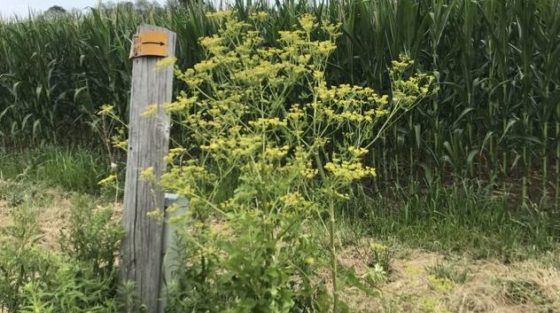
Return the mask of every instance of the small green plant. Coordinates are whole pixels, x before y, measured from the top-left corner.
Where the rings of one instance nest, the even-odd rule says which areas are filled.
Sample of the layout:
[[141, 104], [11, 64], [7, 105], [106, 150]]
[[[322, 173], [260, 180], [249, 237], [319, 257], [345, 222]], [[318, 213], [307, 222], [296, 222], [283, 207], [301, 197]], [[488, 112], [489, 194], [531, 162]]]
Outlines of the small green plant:
[[52, 202], [52, 196], [45, 192], [45, 186], [40, 183], [31, 183], [23, 181], [4, 181], [0, 180], [0, 201], [5, 201], [9, 207], [14, 207], [14, 208], [22, 206], [31, 207], [45, 206]]
[[96, 203], [89, 196], [77, 196], [73, 202], [73, 206], [69, 220], [69, 226], [67, 230], [61, 232], [61, 241], [60, 239], [61, 250], [71, 257], [71, 258], [84, 263], [90, 264], [93, 273], [105, 277], [114, 276], [116, 260], [120, 246], [120, 240], [124, 235], [124, 231], [118, 221], [113, 219], [114, 211], [113, 207], [108, 207], [96, 206]]
[[12, 212], [13, 225], [5, 227], [0, 226], [0, 265], [0, 308], [5, 308], [8, 313], [12, 313], [19, 312], [20, 307], [25, 302], [25, 297], [22, 293], [23, 288], [28, 284], [40, 279], [48, 282], [53, 276], [55, 271], [52, 265], [52, 255], [42, 250], [38, 245], [39, 235], [35, 212], [27, 206], [22, 206]]
[[48, 280], [41, 278], [28, 283], [24, 287], [21, 291], [24, 300], [18, 312], [25, 313], [49, 313], [64, 312], [87, 313], [114, 313], [119, 312], [112, 280], [112, 278], [97, 275], [91, 267], [78, 261], [67, 258], [63, 256], [60, 256], [52, 262], [53, 271], [52, 275]]
[[455, 286], [455, 285], [450, 279], [443, 277], [439, 277], [432, 275], [428, 275], [427, 280], [430, 287], [432, 289], [440, 293], [447, 293], [453, 290]]
[[366, 281], [372, 286], [377, 286], [381, 283], [387, 280], [388, 275], [387, 271], [384, 270], [382, 266], [377, 263], [372, 267], [368, 268], [367, 271], [365, 275]]
[[431, 275], [437, 278], [442, 279], [446, 279], [453, 282], [457, 284], [463, 284], [467, 281], [469, 272], [467, 268], [460, 270], [455, 266], [451, 264], [438, 263], [438, 264], [431, 266], [427, 268], [427, 272]]
[[419, 302], [419, 306], [420, 312], [425, 313], [450, 313], [450, 311], [446, 308], [445, 304], [443, 304], [441, 299], [434, 297], [422, 297]]
[[392, 270], [391, 265], [392, 252], [391, 252], [390, 248], [383, 244], [375, 242], [370, 244], [370, 247], [372, 255], [370, 263], [370, 267], [376, 268], [380, 267], [385, 273], [390, 274]]

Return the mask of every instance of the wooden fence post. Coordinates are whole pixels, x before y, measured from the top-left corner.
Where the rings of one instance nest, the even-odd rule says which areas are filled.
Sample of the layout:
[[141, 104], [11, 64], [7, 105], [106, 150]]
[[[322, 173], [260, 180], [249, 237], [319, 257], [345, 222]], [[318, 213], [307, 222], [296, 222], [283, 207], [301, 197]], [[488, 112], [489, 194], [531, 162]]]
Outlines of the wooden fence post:
[[[141, 25], [135, 37], [131, 52], [133, 63], [127, 159], [123, 220], [126, 233], [122, 246], [121, 277], [123, 281], [134, 283], [137, 298], [147, 309], [147, 313], [157, 313], [161, 305], [160, 298], [160, 288], [162, 271], [163, 223], [147, 214], [154, 210], [164, 210], [164, 193], [156, 182], [148, 180], [142, 180], [140, 175], [143, 170], [151, 167], [156, 178], [160, 176], [166, 167], [164, 158], [168, 151], [169, 139], [170, 117], [161, 106], [172, 101], [173, 66], [157, 69], [155, 64], [165, 56], [173, 57], [175, 53], [176, 34], [166, 29], [150, 25]], [[147, 116], [143, 115], [152, 104], [157, 106], [156, 114]]]

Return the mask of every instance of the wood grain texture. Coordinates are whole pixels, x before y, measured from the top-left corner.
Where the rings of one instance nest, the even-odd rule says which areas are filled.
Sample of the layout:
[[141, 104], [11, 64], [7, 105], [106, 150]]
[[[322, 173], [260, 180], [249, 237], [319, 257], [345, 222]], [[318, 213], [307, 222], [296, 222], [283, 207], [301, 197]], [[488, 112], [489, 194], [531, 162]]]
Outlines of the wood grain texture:
[[[148, 313], [157, 313], [161, 304], [159, 297], [162, 267], [163, 226], [161, 222], [148, 216], [148, 212], [155, 210], [163, 210], [164, 200], [164, 194], [160, 187], [155, 183], [140, 179], [140, 172], [149, 167], [153, 167], [155, 176], [159, 177], [166, 168], [164, 158], [168, 151], [169, 141], [170, 118], [167, 113], [163, 110], [162, 105], [172, 101], [173, 67], [162, 69], [156, 69], [156, 64], [162, 57], [140, 57], [133, 59], [133, 66], [131, 95], [126, 177], [124, 196], [124, 203], [123, 222], [126, 233], [122, 246], [122, 252], [121, 277], [123, 281], [134, 283], [139, 301], [146, 306]], [[141, 25], [137, 31], [162, 31], [167, 33], [169, 37], [169, 56], [175, 56], [176, 34], [166, 29], [150, 25]], [[155, 116], [143, 116], [150, 106], [154, 104], [158, 106]]]

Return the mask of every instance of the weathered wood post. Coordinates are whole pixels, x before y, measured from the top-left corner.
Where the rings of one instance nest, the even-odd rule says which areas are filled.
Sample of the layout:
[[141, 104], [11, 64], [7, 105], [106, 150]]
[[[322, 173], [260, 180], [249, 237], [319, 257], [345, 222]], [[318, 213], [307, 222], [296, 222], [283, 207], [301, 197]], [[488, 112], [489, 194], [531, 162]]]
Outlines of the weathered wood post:
[[[147, 215], [154, 210], [164, 210], [164, 193], [154, 181], [140, 179], [140, 172], [151, 167], [157, 179], [166, 168], [164, 157], [168, 153], [170, 116], [162, 109], [163, 104], [169, 103], [172, 99], [173, 67], [157, 69], [155, 64], [164, 57], [173, 57], [175, 53], [176, 34], [166, 29], [149, 25], [141, 25], [135, 37], [131, 52], [133, 63], [126, 176], [124, 195], [124, 206], [123, 221], [126, 233], [122, 246], [121, 278], [135, 284], [136, 295], [141, 303], [146, 306], [148, 313], [157, 313], [161, 305], [160, 298], [160, 288], [162, 271], [163, 223]], [[151, 105], [156, 105], [157, 109], [154, 115], [143, 115]]]

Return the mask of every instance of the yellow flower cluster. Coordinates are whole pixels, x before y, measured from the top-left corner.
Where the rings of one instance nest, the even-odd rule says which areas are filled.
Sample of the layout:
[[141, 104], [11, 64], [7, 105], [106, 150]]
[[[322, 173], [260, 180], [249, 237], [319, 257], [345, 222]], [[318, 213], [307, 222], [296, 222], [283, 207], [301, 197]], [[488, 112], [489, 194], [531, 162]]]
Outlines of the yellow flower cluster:
[[373, 242], [369, 244], [370, 248], [370, 249], [376, 252], [383, 252], [387, 250], [387, 246], [384, 245], [380, 243], [374, 242]]
[[414, 60], [411, 60], [407, 55], [400, 55], [399, 59], [392, 61], [392, 66], [390, 72], [393, 82], [392, 90], [393, 94], [393, 101], [396, 105], [406, 109], [411, 107], [421, 99], [429, 95], [434, 91], [433, 85], [435, 78], [433, 75], [428, 75], [424, 73], [405, 74], [414, 66]]
[[287, 170], [289, 175], [296, 175], [303, 178], [307, 179], [311, 179], [315, 178], [318, 173], [318, 170], [314, 168], [310, 159], [313, 153], [313, 149], [306, 149], [300, 146], [295, 148], [293, 155], [288, 163], [283, 169]]
[[210, 12], [206, 14], [206, 17], [213, 19], [218, 19], [216, 20], [225, 19], [231, 18], [234, 14], [234, 12], [230, 10], [221, 10], [214, 12]]
[[[209, 15], [217, 22], [217, 34], [199, 39], [207, 57], [186, 71], [177, 71], [177, 76], [188, 85], [173, 103], [163, 104], [163, 108], [177, 118], [176, 124], [184, 128], [189, 144], [188, 153], [197, 163], [173, 166], [161, 180], [181, 194], [195, 194], [211, 202], [219, 191], [207, 191], [213, 188], [219, 189], [220, 184], [208, 183], [215, 179], [224, 181], [230, 172], [242, 173], [231, 201], [224, 200], [219, 203], [228, 203], [227, 210], [252, 211], [274, 211], [278, 200], [286, 206], [295, 206], [306, 198], [293, 190], [315, 190], [318, 182], [330, 188], [329, 197], [349, 198], [344, 189], [352, 182], [375, 175], [375, 169], [365, 165], [361, 159], [369, 151], [364, 148], [375, 135], [379, 119], [405, 103], [413, 103], [420, 95], [429, 94], [429, 76], [409, 75], [400, 78], [393, 86], [393, 100], [369, 87], [344, 84], [329, 86], [325, 78], [325, 70], [328, 59], [335, 48], [340, 26], [335, 24], [320, 24], [310, 15], [302, 15], [295, 30], [278, 32], [279, 40], [265, 44], [265, 36], [259, 31], [261, 22], [269, 18], [266, 12], [249, 12], [250, 18], [247, 22], [239, 22], [232, 12], [220, 11]], [[404, 58], [393, 64], [392, 75], [402, 75], [414, 62]], [[171, 150], [166, 160], [171, 163], [182, 163], [186, 149]], [[314, 40], [318, 35], [328, 40]], [[271, 198], [261, 199], [263, 194]]]
[[260, 83], [264, 80], [269, 80], [277, 77], [279, 72], [286, 68], [285, 64], [279, 63], [273, 63], [269, 61], [263, 61], [251, 68], [234, 73], [232, 76], [233, 79], [252, 85], [256, 83]]
[[199, 42], [200, 42], [201, 46], [205, 48], [209, 54], [214, 55], [220, 55], [225, 51], [227, 50], [226, 45], [225, 47], [223, 38], [219, 37], [218, 35], [214, 35], [214, 36], [205, 37], [201, 38]]
[[296, 206], [300, 205], [303, 201], [305, 201], [301, 194], [298, 192], [292, 192], [294, 193], [289, 193], [281, 197], [281, 199], [287, 207], [288, 206]]
[[310, 14], [305, 14], [299, 19], [299, 23], [301, 27], [304, 31], [305, 33], [310, 34], [313, 29], [317, 28], [318, 24], [316, 23], [315, 22], [315, 18]]
[[301, 119], [304, 115], [304, 112], [299, 104], [293, 104], [289, 110], [289, 113], [287, 114], [287, 118], [293, 120], [297, 120]]
[[168, 68], [172, 66], [176, 63], [177, 59], [176, 57], [167, 57], [160, 60], [156, 63], [156, 70], [162, 70]]
[[222, 137], [212, 138], [208, 144], [199, 145], [201, 150], [213, 153], [216, 157], [220, 156], [220, 158], [231, 159], [231, 157], [237, 158], [241, 157], [254, 155], [258, 149], [262, 146], [261, 141], [261, 137], [257, 135], [243, 135], [245, 136], [231, 137]]
[[328, 88], [323, 85], [317, 88], [317, 92], [320, 100], [327, 101], [331, 101], [336, 105], [340, 107], [361, 107], [365, 105], [371, 105], [384, 106], [388, 104], [388, 96], [386, 95], [380, 96], [372, 89], [368, 87], [354, 86], [346, 84], [343, 84]]
[[164, 104], [163, 107], [167, 112], [181, 112], [195, 104], [197, 100], [197, 97], [186, 97], [181, 95], [177, 97], [177, 100], [171, 103]]
[[194, 69], [199, 72], [208, 72], [213, 70], [218, 64], [213, 60], [204, 60], [194, 65]]
[[107, 104], [103, 104], [100, 109], [97, 113], [99, 115], [107, 115], [114, 114], [114, 107], [111, 105]]
[[127, 139], [123, 139], [123, 136], [121, 135], [116, 135], [111, 137], [111, 143], [113, 147], [126, 151], [128, 147], [128, 141]]
[[428, 277], [428, 281], [430, 285], [430, 287], [437, 291], [442, 293], [446, 293], [451, 291], [454, 289], [454, 285], [452, 281], [446, 278], [438, 277], [437, 277], [433, 275], [429, 275]]
[[369, 151], [366, 149], [361, 147], [357, 147], [351, 146], [347, 148], [349, 149], [348, 150], [352, 156], [357, 158], [362, 156], [366, 154]]
[[280, 41], [288, 45], [302, 42], [304, 39], [304, 33], [300, 31], [279, 31], [278, 33], [280, 37]]
[[281, 147], [272, 147], [265, 149], [264, 154], [265, 159], [274, 160], [282, 159], [283, 158], [288, 154], [289, 146], [285, 146]]
[[113, 174], [114, 175], [109, 175], [109, 176], [103, 179], [98, 182], [99, 185], [105, 187], [109, 186], [117, 182], [117, 176]]
[[249, 17], [253, 20], [260, 21], [260, 22], [265, 21], [268, 17], [269, 16], [267, 12], [260, 11], [258, 12], [252, 12]]
[[175, 148], [171, 148], [168, 152], [165, 158], [165, 160], [167, 163], [171, 163], [175, 161], [175, 160], [178, 156], [182, 156], [186, 151], [186, 149], [181, 147], [177, 147]]
[[206, 182], [210, 182], [215, 180], [216, 176], [208, 171], [204, 166], [197, 165], [194, 160], [190, 160], [186, 165], [172, 166], [161, 176], [160, 183], [165, 189], [172, 191], [182, 196], [189, 197], [197, 194], [197, 190], [200, 186], [199, 182], [203, 181]]
[[325, 169], [332, 173], [333, 176], [340, 179], [345, 182], [349, 182], [356, 181], [362, 179], [366, 177], [373, 177], [377, 175], [375, 169], [364, 165], [358, 160], [347, 161], [343, 161], [335, 159], [334, 162], [329, 162], [325, 165]]
[[260, 118], [253, 121], [249, 121], [249, 125], [253, 126], [255, 128], [270, 128], [281, 127], [285, 127], [287, 124], [285, 120], [280, 120], [279, 118], [275, 117], [273, 118]]
[[151, 181], [155, 179], [155, 175], [154, 168], [152, 167], [147, 167], [140, 172], [140, 179], [146, 181]]
[[331, 38], [331, 39], [335, 39], [339, 37], [341, 34], [340, 29], [342, 25], [342, 23], [338, 23], [334, 24], [330, 23], [326, 23], [322, 28]]
[[[307, 200], [304, 195], [297, 191], [292, 191], [294, 192], [289, 192], [279, 198], [285, 207], [294, 210], [298, 212], [312, 213], [313, 209], [317, 206], [311, 201]], [[293, 212], [292, 210], [288, 212]]]

